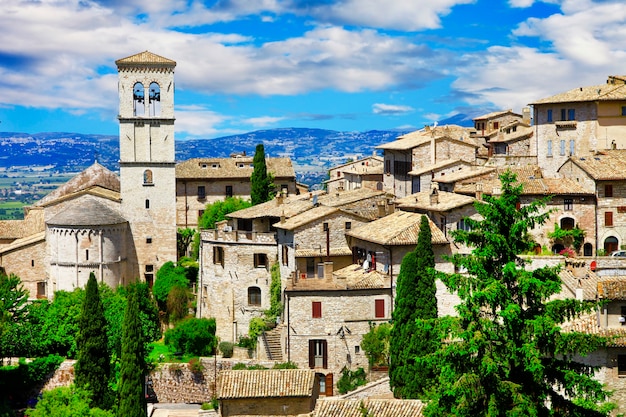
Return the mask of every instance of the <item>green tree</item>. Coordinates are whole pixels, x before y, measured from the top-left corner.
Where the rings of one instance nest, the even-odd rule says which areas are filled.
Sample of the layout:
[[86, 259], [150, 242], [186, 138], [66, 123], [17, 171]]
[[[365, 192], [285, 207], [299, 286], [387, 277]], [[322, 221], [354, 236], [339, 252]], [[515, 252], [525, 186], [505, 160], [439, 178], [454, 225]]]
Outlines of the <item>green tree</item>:
[[79, 319], [79, 332], [77, 336], [77, 344], [78, 352], [75, 367], [75, 384], [79, 387], [88, 390], [92, 393], [92, 403], [95, 407], [106, 409], [110, 407], [109, 381], [111, 372], [111, 356], [108, 349], [107, 324], [104, 314], [104, 308], [99, 293], [97, 279], [92, 271], [88, 280], [81, 315]]
[[[2, 358], [13, 354], [11, 346], [5, 339], [5, 337], [15, 334], [17, 329], [22, 322], [27, 312], [28, 291], [23, 288], [20, 278], [13, 274], [7, 275], [0, 270], [0, 338], [3, 342], [0, 345], [0, 357]], [[9, 336], [9, 340], [14, 339]]]
[[253, 158], [253, 172], [251, 176], [251, 202], [253, 206], [271, 200], [273, 196], [274, 187], [273, 182], [273, 178], [268, 174], [267, 170], [265, 153], [263, 144], [258, 144], [255, 150], [255, 154]]
[[29, 417], [71, 416], [82, 417], [114, 417], [114, 413], [110, 411], [106, 411], [96, 407], [90, 408], [92, 402], [89, 391], [73, 385], [66, 387], [59, 387], [48, 391], [44, 391], [42, 398], [37, 403], [35, 407], [27, 410], [25, 414]]
[[49, 305], [46, 310], [45, 321], [41, 329], [43, 338], [45, 339], [45, 349], [50, 353], [55, 353], [70, 358], [74, 358], [77, 352], [76, 341], [76, 336], [79, 332], [79, 318], [81, 314], [85, 291], [80, 288], [76, 288], [73, 292], [63, 291], [59, 291], [55, 292], [53, 301]]
[[453, 263], [466, 269], [468, 274], [439, 274], [450, 291], [457, 293], [462, 302], [457, 306], [458, 317], [440, 321], [441, 338], [446, 340], [435, 354], [416, 358], [418, 365], [429, 367], [436, 366], [439, 372], [428, 394], [427, 416], [605, 416], [607, 395], [600, 383], [593, 378], [593, 368], [574, 361], [573, 355], [585, 355], [605, 346], [606, 342], [602, 337], [574, 332], [562, 332], [559, 325], [565, 321], [596, 308], [595, 303], [581, 302], [574, 299], [551, 299], [562, 290], [557, 268], [545, 267], [531, 270], [524, 268], [527, 262], [517, 255], [531, 249], [528, 231], [547, 220], [549, 212], [542, 212], [547, 202], [540, 199], [517, 209], [522, 186], [516, 183], [516, 176], [509, 171], [500, 176], [502, 192], [500, 196], [485, 196], [484, 201], [474, 204], [482, 220], [465, 219], [471, 229], [453, 231], [454, 240], [474, 248], [470, 256], [454, 255]]
[[177, 228], [177, 246], [178, 258], [185, 256], [190, 244], [193, 240], [194, 236], [197, 232], [191, 228]]
[[156, 275], [156, 279], [152, 291], [161, 311], [167, 311], [167, 298], [170, 291], [174, 286], [179, 286], [188, 287], [189, 281], [187, 277], [185, 268], [181, 266], [177, 266], [173, 262], [169, 261], [160, 267]]
[[218, 341], [215, 335], [216, 329], [216, 323], [214, 318], [206, 319], [208, 318], [186, 318], [178, 323], [174, 328], [166, 331], [164, 339], [164, 343], [172, 350], [199, 356], [206, 356], [214, 354]]
[[383, 323], [376, 325], [370, 322], [370, 331], [364, 335], [362, 339], [361, 346], [368, 360], [370, 368], [374, 366], [389, 366], [390, 346], [390, 342], [392, 325], [388, 323]]
[[171, 289], [168, 295], [166, 303], [166, 309], [170, 323], [176, 323], [189, 315], [189, 304], [191, 297], [189, 289], [185, 286], [179, 285], [174, 285]]
[[211, 204], [207, 204], [203, 213], [199, 220], [199, 229], [215, 229], [216, 223], [226, 219], [227, 215], [233, 212], [247, 208], [253, 205], [249, 202], [237, 197], [228, 197], [223, 201], [217, 201]]
[[435, 263], [431, 240], [432, 236], [428, 219], [424, 214], [421, 218], [417, 245], [414, 251], [407, 253], [403, 259], [397, 282], [395, 305], [393, 313], [393, 326], [390, 337], [390, 384], [395, 396], [401, 398], [419, 398], [429, 381], [430, 371], [428, 367], [416, 364], [415, 358], [433, 351], [438, 347], [431, 333], [431, 328], [424, 321], [434, 320], [437, 316], [437, 303], [434, 267]]
[[146, 352], [139, 312], [138, 291], [131, 287], [128, 294], [126, 310], [125, 310], [122, 334], [122, 349], [120, 365], [120, 374], [118, 394], [119, 398], [119, 410], [118, 415], [128, 417], [146, 417], [146, 404], [144, 392], [145, 374], [147, 369], [145, 360]]

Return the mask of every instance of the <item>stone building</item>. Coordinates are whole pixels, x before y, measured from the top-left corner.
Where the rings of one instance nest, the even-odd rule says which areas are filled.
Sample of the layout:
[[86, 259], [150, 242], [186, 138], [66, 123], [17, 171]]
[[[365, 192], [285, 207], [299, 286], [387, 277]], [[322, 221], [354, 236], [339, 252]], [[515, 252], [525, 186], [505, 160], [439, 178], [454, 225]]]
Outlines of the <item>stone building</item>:
[[[189, 227], [195, 229], [198, 225], [198, 219], [204, 211], [206, 205], [222, 200], [228, 197], [238, 197], [249, 201], [251, 186], [250, 180], [253, 169], [253, 158], [243, 155], [238, 155], [230, 158], [194, 158], [176, 164], [176, 185], [177, 225], [184, 228]], [[295, 179], [295, 172], [290, 158], [266, 158], [267, 171], [274, 176], [274, 183], [279, 193], [286, 195], [299, 193]]]
[[220, 415], [224, 417], [241, 416], [296, 416], [310, 413], [314, 408], [320, 393], [315, 373], [306, 369], [286, 369], [282, 370], [231, 370], [221, 371], [218, 377], [218, 397]]
[[331, 193], [338, 191], [351, 190], [361, 188], [368, 188], [374, 190], [382, 191], [383, 187], [382, 183], [383, 179], [383, 158], [377, 155], [374, 155], [333, 167], [329, 171], [329, 179], [325, 182], [328, 192]]
[[28, 209], [24, 220], [0, 222], [0, 266], [8, 273], [14, 273], [20, 277], [31, 298], [53, 297], [55, 290], [70, 290], [84, 285], [92, 271], [99, 281], [114, 287], [140, 279], [151, 283], [155, 272], [164, 262], [176, 260], [174, 129], [173, 99], [174, 95], [173, 77], [175, 62], [146, 51], [117, 61], [119, 75], [120, 177], [96, 162]]
[[573, 181], [594, 197], [594, 211], [590, 213], [584, 228], [588, 235], [595, 229], [597, 233], [594, 248], [603, 250], [605, 254], [626, 247], [626, 149], [602, 151], [587, 157], [571, 157], [558, 169], [558, 174]]
[[[477, 153], [483, 142], [470, 137], [470, 129], [451, 125], [449, 126], [427, 127], [423, 129], [400, 136], [394, 141], [375, 147], [384, 151], [384, 172], [383, 189], [399, 198], [424, 190], [430, 189], [430, 183], [434, 175], [430, 167], [437, 166], [445, 172], [452, 172], [468, 165], [474, 165], [478, 164]], [[446, 164], [440, 167], [436, 164]]]
[[368, 370], [368, 360], [360, 346], [363, 336], [370, 331], [370, 324], [379, 324], [391, 320], [391, 283], [390, 276], [373, 269], [368, 271], [359, 265], [352, 265], [314, 279], [299, 279], [293, 276], [285, 290], [285, 325], [282, 329], [282, 336], [285, 341], [285, 357], [300, 367], [313, 369], [319, 375], [322, 386], [319, 391], [332, 390], [333, 380], [337, 379], [344, 368], [356, 370], [360, 367]]
[[626, 84], [626, 76], [609, 76], [605, 84], [577, 88], [535, 101], [532, 105], [534, 109], [535, 138], [538, 161], [546, 177], [556, 177], [558, 169], [571, 157], [592, 157], [597, 152], [610, 149], [626, 149]]

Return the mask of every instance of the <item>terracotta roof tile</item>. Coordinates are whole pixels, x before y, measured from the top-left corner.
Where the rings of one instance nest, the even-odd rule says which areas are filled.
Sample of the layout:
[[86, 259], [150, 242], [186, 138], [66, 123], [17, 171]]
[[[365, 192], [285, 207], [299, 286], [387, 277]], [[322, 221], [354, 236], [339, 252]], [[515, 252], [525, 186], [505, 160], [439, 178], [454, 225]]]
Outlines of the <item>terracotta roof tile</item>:
[[560, 329], [564, 332], [578, 332], [586, 334], [599, 336], [607, 338], [609, 347], [626, 347], [626, 328], [608, 328], [600, 327], [598, 323], [598, 316], [595, 314], [590, 314], [563, 324]]
[[[234, 158], [194, 158], [181, 162], [176, 165], [176, 179], [203, 179], [242, 178], [249, 179], [253, 171], [253, 157], [236, 157]], [[267, 158], [266, 161], [268, 172], [273, 174], [277, 178], [293, 178], [295, 181], [295, 173], [291, 158]]]
[[318, 400], [316, 407], [312, 414], [313, 417], [363, 417], [365, 408], [368, 415], [379, 417], [420, 417], [425, 406], [420, 400], [380, 399], [338, 399], [329, 398]]
[[61, 226], [92, 226], [115, 225], [122, 224], [128, 222], [119, 213], [111, 209], [105, 205], [92, 198], [86, 198], [78, 204], [71, 205], [67, 210], [62, 211], [46, 222], [50, 225]]
[[45, 241], [46, 232], [42, 231], [17, 240], [6, 246], [0, 249], [0, 254], [5, 254], [32, 244]]
[[132, 66], [140, 64], [154, 64], [171, 66], [175, 66], [176, 62], [172, 60], [158, 55], [148, 51], [144, 51], [127, 57], [116, 60], [115, 62], [117, 66]]
[[626, 150], [621, 149], [619, 150], [607, 150], [598, 152], [594, 155], [585, 157], [571, 157], [570, 161], [587, 173], [595, 180], [622, 180], [626, 179], [626, 170], [623, 169], [626, 165]]
[[[376, 243], [382, 245], [416, 245], [418, 238], [421, 218], [422, 214], [402, 211], [398, 211], [362, 226], [346, 232], [346, 236], [350, 236], [364, 241]], [[433, 244], [445, 244], [449, 243], [439, 228], [429, 219], [430, 226]]]
[[228, 370], [220, 372], [218, 378], [218, 398], [222, 400], [227, 399], [256, 398], [299, 397], [307, 397], [312, 395], [315, 379], [315, 371], [306, 369], [285, 369], [281, 370]]
[[607, 83], [593, 86], [580, 87], [545, 98], [536, 101], [531, 105], [573, 102], [604, 101], [619, 100], [626, 100], [626, 87], [623, 83], [619, 84], [611, 84]]
[[511, 108], [507, 110], [497, 111], [493, 112], [477, 117], [476, 117], [472, 120], [476, 121], [485, 120], [496, 118], [504, 115], [509, 114], [522, 118], [523, 116], [520, 114], [513, 112]]
[[626, 279], [609, 279], [607, 280], [602, 280], [598, 282], [597, 287], [598, 297], [603, 299], [616, 300], [626, 300]]
[[412, 194], [395, 201], [399, 209], [416, 209], [437, 211], [442, 212], [472, 204], [477, 200], [475, 198], [461, 194], [442, 191], [437, 191], [437, 202], [431, 205], [431, 198], [432, 192], [425, 191]]
[[429, 143], [433, 138], [436, 140], [453, 140], [459, 143], [474, 147], [478, 147], [477, 141], [470, 137], [470, 128], [466, 128], [454, 125], [440, 126], [432, 128], [419, 130], [400, 136], [396, 140], [380, 145], [376, 146], [376, 149], [393, 150], [409, 150]]

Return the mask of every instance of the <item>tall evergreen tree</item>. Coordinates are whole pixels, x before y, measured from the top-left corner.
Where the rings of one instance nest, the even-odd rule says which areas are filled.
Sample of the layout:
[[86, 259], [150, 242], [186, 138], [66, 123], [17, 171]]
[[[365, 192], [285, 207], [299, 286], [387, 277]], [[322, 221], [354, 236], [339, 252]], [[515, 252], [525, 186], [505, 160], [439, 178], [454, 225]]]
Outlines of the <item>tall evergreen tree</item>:
[[393, 325], [390, 341], [390, 384], [396, 397], [401, 398], [417, 398], [421, 396], [430, 374], [426, 367], [416, 365], [415, 358], [419, 356], [435, 350], [438, 342], [432, 336], [431, 326], [426, 321], [435, 319], [437, 315], [437, 307], [436, 290], [434, 269], [435, 265], [434, 253], [432, 247], [432, 235], [428, 218], [424, 214], [421, 218], [417, 245], [414, 251], [407, 253], [403, 259], [397, 281], [395, 305], [393, 313]]
[[546, 221], [550, 212], [543, 212], [547, 200], [537, 200], [519, 208], [522, 186], [517, 184], [515, 175], [508, 171], [501, 175], [501, 196], [485, 196], [485, 201], [474, 204], [482, 220], [465, 219], [471, 230], [456, 230], [452, 234], [456, 241], [474, 248], [470, 256], [454, 255], [453, 264], [466, 268], [467, 274], [439, 274], [446, 286], [460, 297], [461, 302], [457, 307], [459, 317], [440, 321], [441, 337], [445, 342], [435, 354], [417, 358], [418, 366], [436, 366], [439, 371], [428, 397], [426, 416], [493, 416], [607, 416], [606, 404], [598, 405], [608, 398], [600, 383], [593, 378], [593, 368], [573, 361], [574, 355], [585, 355], [605, 346], [606, 340], [601, 337], [574, 332], [561, 332], [560, 324], [571, 318], [595, 310], [596, 304], [572, 299], [552, 299], [562, 288], [557, 268], [545, 267], [536, 269], [524, 268], [527, 262], [517, 255], [533, 247], [527, 231]]
[[78, 387], [92, 391], [92, 406], [104, 409], [110, 408], [109, 382], [111, 371], [111, 359], [107, 343], [107, 322], [105, 318], [103, 304], [99, 292], [97, 281], [92, 271], [88, 280], [81, 314], [79, 318], [79, 332], [77, 338], [77, 361], [75, 367], [75, 382]]
[[273, 178], [268, 174], [267, 170], [265, 153], [263, 144], [258, 144], [256, 147], [255, 154], [253, 160], [253, 172], [251, 176], [251, 201], [253, 206], [271, 200], [273, 197], [272, 193], [273, 191]]
[[138, 292], [132, 285], [129, 290], [124, 318], [122, 338], [122, 348], [120, 368], [119, 397], [119, 408], [118, 415], [126, 417], [146, 417], [146, 403], [144, 391], [146, 367], [145, 358], [145, 347], [139, 313]]

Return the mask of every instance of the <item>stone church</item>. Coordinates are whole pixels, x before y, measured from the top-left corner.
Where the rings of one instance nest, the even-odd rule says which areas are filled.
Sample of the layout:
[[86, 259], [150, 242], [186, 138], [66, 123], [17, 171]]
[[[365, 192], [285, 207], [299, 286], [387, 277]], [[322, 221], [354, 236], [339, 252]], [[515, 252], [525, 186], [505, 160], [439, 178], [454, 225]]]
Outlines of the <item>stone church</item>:
[[6, 274], [14, 273], [20, 277], [31, 298], [51, 298], [56, 290], [71, 290], [85, 285], [91, 272], [95, 273], [98, 280], [112, 287], [129, 283], [138, 279], [151, 283], [157, 270], [164, 262], [176, 260], [176, 191], [174, 125], [174, 71], [176, 62], [146, 51], [116, 61], [119, 77], [120, 177], [96, 162], [85, 170], [32, 206], [27, 208], [24, 220], [0, 221], [0, 266]]

